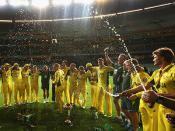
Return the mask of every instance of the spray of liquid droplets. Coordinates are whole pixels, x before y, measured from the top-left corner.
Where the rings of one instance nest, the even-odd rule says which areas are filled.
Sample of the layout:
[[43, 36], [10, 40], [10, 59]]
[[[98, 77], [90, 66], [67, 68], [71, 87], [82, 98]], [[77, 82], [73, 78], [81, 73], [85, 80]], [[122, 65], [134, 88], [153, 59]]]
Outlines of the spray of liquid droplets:
[[[40, 23], [34, 22], [21, 22], [17, 23], [14, 23], [14, 25], [10, 32], [8, 34], [8, 41], [14, 44], [14, 48], [10, 48], [8, 51], [10, 52], [5, 52], [5, 56], [7, 53], [9, 57], [10, 55], [10, 58], [16, 58], [9, 62], [18, 62], [13, 60], [15, 60], [15, 59], [19, 60], [21, 64], [24, 64], [24, 62], [34, 64], [41, 64], [41, 61], [39, 61], [38, 58], [42, 58], [42, 56], [38, 56], [38, 50], [39, 50], [39, 53], [42, 52], [41, 54], [44, 54], [44, 56], [46, 51], [47, 53], [48, 48], [45, 47], [48, 45], [49, 39], [46, 39], [42, 33], [43, 31], [43, 27]], [[36, 15], [31, 13], [31, 10], [29, 10], [19, 9], [16, 14], [16, 15], [14, 19], [26, 20], [31, 19], [31, 20], [37, 18], [37, 16]], [[34, 57], [37, 56], [39, 57], [36, 57], [35, 61], [33, 61], [33, 57]], [[44, 63], [47, 61], [42, 61]], [[41, 32], [41, 34], [39, 33], [36, 32]], [[39, 49], [37, 50], [35, 48]], [[43, 44], [44, 46], [41, 45]], [[11, 43], [10, 45], [12, 45]]]
[[[124, 40], [121, 38], [120, 34], [118, 34], [116, 28], [115, 27], [111, 27], [109, 21], [107, 20], [103, 21], [105, 22], [109, 30], [111, 30], [115, 35], [117, 39], [118, 37], [118, 42], [124, 47], [124, 51], [126, 52], [130, 59], [133, 59], [132, 58], [130, 53], [129, 52], [129, 51], [126, 45]], [[138, 76], [140, 82], [144, 90], [145, 92], [146, 90], [146, 89], [143, 83], [142, 82], [142, 81], [136, 68], [136, 67], [132, 61], [132, 60], [131, 61], [131, 63], [134, 69], [134, 70]]]

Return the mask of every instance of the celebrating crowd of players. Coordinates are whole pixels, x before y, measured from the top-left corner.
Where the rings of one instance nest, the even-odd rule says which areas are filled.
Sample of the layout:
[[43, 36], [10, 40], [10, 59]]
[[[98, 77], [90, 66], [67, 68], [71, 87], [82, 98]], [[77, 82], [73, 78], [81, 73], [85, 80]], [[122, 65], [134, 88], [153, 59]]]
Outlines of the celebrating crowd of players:
[[[30, 93], [30, 101], [33, 102], [33, 92], [35, 92], [35, 101], [38, 102], [38, 94], [39, 84], [38, 79], [41, 74], [41, 85], [43, 92], [44, 102], [49, 102], [49, 81], [52, 80], [52, 100], [54, 100], [54, 94], [58, 105], [58, 112], [62, 113], [65, 103], [71, 103], [73, 105], [79, 104], [82, 108], [86, 108], [87, 86], [87, 80], [89, 81], [91, 90], [91, 108], [97, 110], [100, 114], [104, 114], [103, 104], [105, 98], [107, 116], [112, 117], [112, 98], [111, 100], [112, 92], [116, 96], [113, 100], [118, 114], [117, 120], [122, 121], [121, 111], [125, 113], [126, 118], [124, 119], [123, 126], [127, 127], [127, 129], [137, 131], [139, 123], [139, 114], [140, 114], [144, 131], [171, 131], [175, 130], [172, 123], [175, 123], [175, 112], [170, 106], [163, 102], [165, 100], [170, 98], [175, 99], [175, 66], [173, 62], [174, 58], [174, 54], [172, 50], [168, 48], [161, 48], [153, 51], [154, 65], [160, 66], [160, 69], [156, 70], [151, 76], [145, 72], [144, 68], [139, 65], [139, 62], [135, 59], [128, 59], [125, 54], [120, 54], [116, 63], [113, 62], [108, 55], [108, 49], [105, 50], [105, 58], [109, 66], [104, 65], [104, 58], [98, 58], [98, 66], [94, 66], [90, 63], [86, 63], [86, 69], [82, 65], [77, 69], [75, 63], [71, 63], [69, 68], [65, 59], [61, 65], [57, 63], [53, 64], [54, 78], [51, 79], [51, 73], [49, 69], [46, 65], [43, 67], [43, 71], [39, 71], [34, 64], [32, 70], [29, 70], [30, 64], [26, 64], [21, 68], [16, 62], [12, 67], [7, 63], [2, 66], [0, 71], [2, 80], [3, 94], [4, 105], [7, 106], [11, 105], [12, 88], [13, 86], [15, 104], [26, 103], [29, 101], [29, 91]], [[109, 82], [109, 75], [113, 75], [113, 83], [114, 85], [113, 90]], [[64, 95], [65, 93], [66, 102], [64, 100]], [[144, 92], [144, 88], [149, 91]], [[31, 78], [29, 83], [29, 74]], [[82, 101], [80, 98], [82, 94]], [[119, 101], [121, 98], [121, 104]]]

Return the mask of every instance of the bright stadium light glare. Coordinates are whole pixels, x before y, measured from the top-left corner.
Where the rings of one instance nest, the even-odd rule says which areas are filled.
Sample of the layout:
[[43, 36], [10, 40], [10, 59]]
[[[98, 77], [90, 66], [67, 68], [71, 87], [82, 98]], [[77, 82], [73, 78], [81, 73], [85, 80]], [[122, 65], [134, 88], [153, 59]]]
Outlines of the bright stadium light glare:
[[88, 4], [92, 4], [95, 0], [74, 0], [74, 3], [78, 3], [88, 5]]
[[53, 0], [52, 3], [53, 6], [57, 6], [60, 5], [63, 6], [61, 5], [65, 6], [70, 5], [72, 1], [73, 0]]
[[7, 1], [5, 0], [0, 0], [0, 6], [3, 6], [7, 4]]
[[28, 6], [29, 5], [29, 1], [27, 0], [9, 0], [9, 4], [13, 6]]
[[49, 5], [49, 0], [32, 0], [32, 6], [37, 6], [35, 7], [43, 8]]
[[96, 0], [96, 2], [103, 3], [107, 1], [108, 0]]

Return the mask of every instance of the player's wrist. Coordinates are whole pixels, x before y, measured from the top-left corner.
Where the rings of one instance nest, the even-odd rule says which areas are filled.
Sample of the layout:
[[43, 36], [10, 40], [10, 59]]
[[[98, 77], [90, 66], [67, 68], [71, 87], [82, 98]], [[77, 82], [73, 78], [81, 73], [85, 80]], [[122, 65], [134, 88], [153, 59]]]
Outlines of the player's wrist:
[[156, 101], [157, 103], [162, 104], [163, 104], [164, 98], [164, 97], [159, 95], [158, 97], [157, 95]]

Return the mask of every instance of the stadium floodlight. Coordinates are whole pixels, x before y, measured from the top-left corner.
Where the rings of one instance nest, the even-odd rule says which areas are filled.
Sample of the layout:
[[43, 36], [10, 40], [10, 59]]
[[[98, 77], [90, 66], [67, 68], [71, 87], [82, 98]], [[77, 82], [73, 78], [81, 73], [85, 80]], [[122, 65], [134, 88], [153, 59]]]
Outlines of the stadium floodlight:
[[35, 7], [43, 8], [49, 5], [49, 0], [32, 0], [32, 6], [37, 6]]
[[28, 6], [29, 5], [29, 1], [27, 0], [9, 0], [9, 4], [13, 6]]
[[5, 0], [0, 0], [0, 6], [3, 6], [7, 4], [7, 1]]
[[55, 6], [61, 5], [62, 7], [62, 5], [65, 6], [70, 5], [72, 2], [72, 0], [52, 0], [52, 5]]
[[78, 3], [88, 5], [89, 4], [93, 4], [91, 3], [95, 2], [95, 0], [74, 0], [74, 3]]

